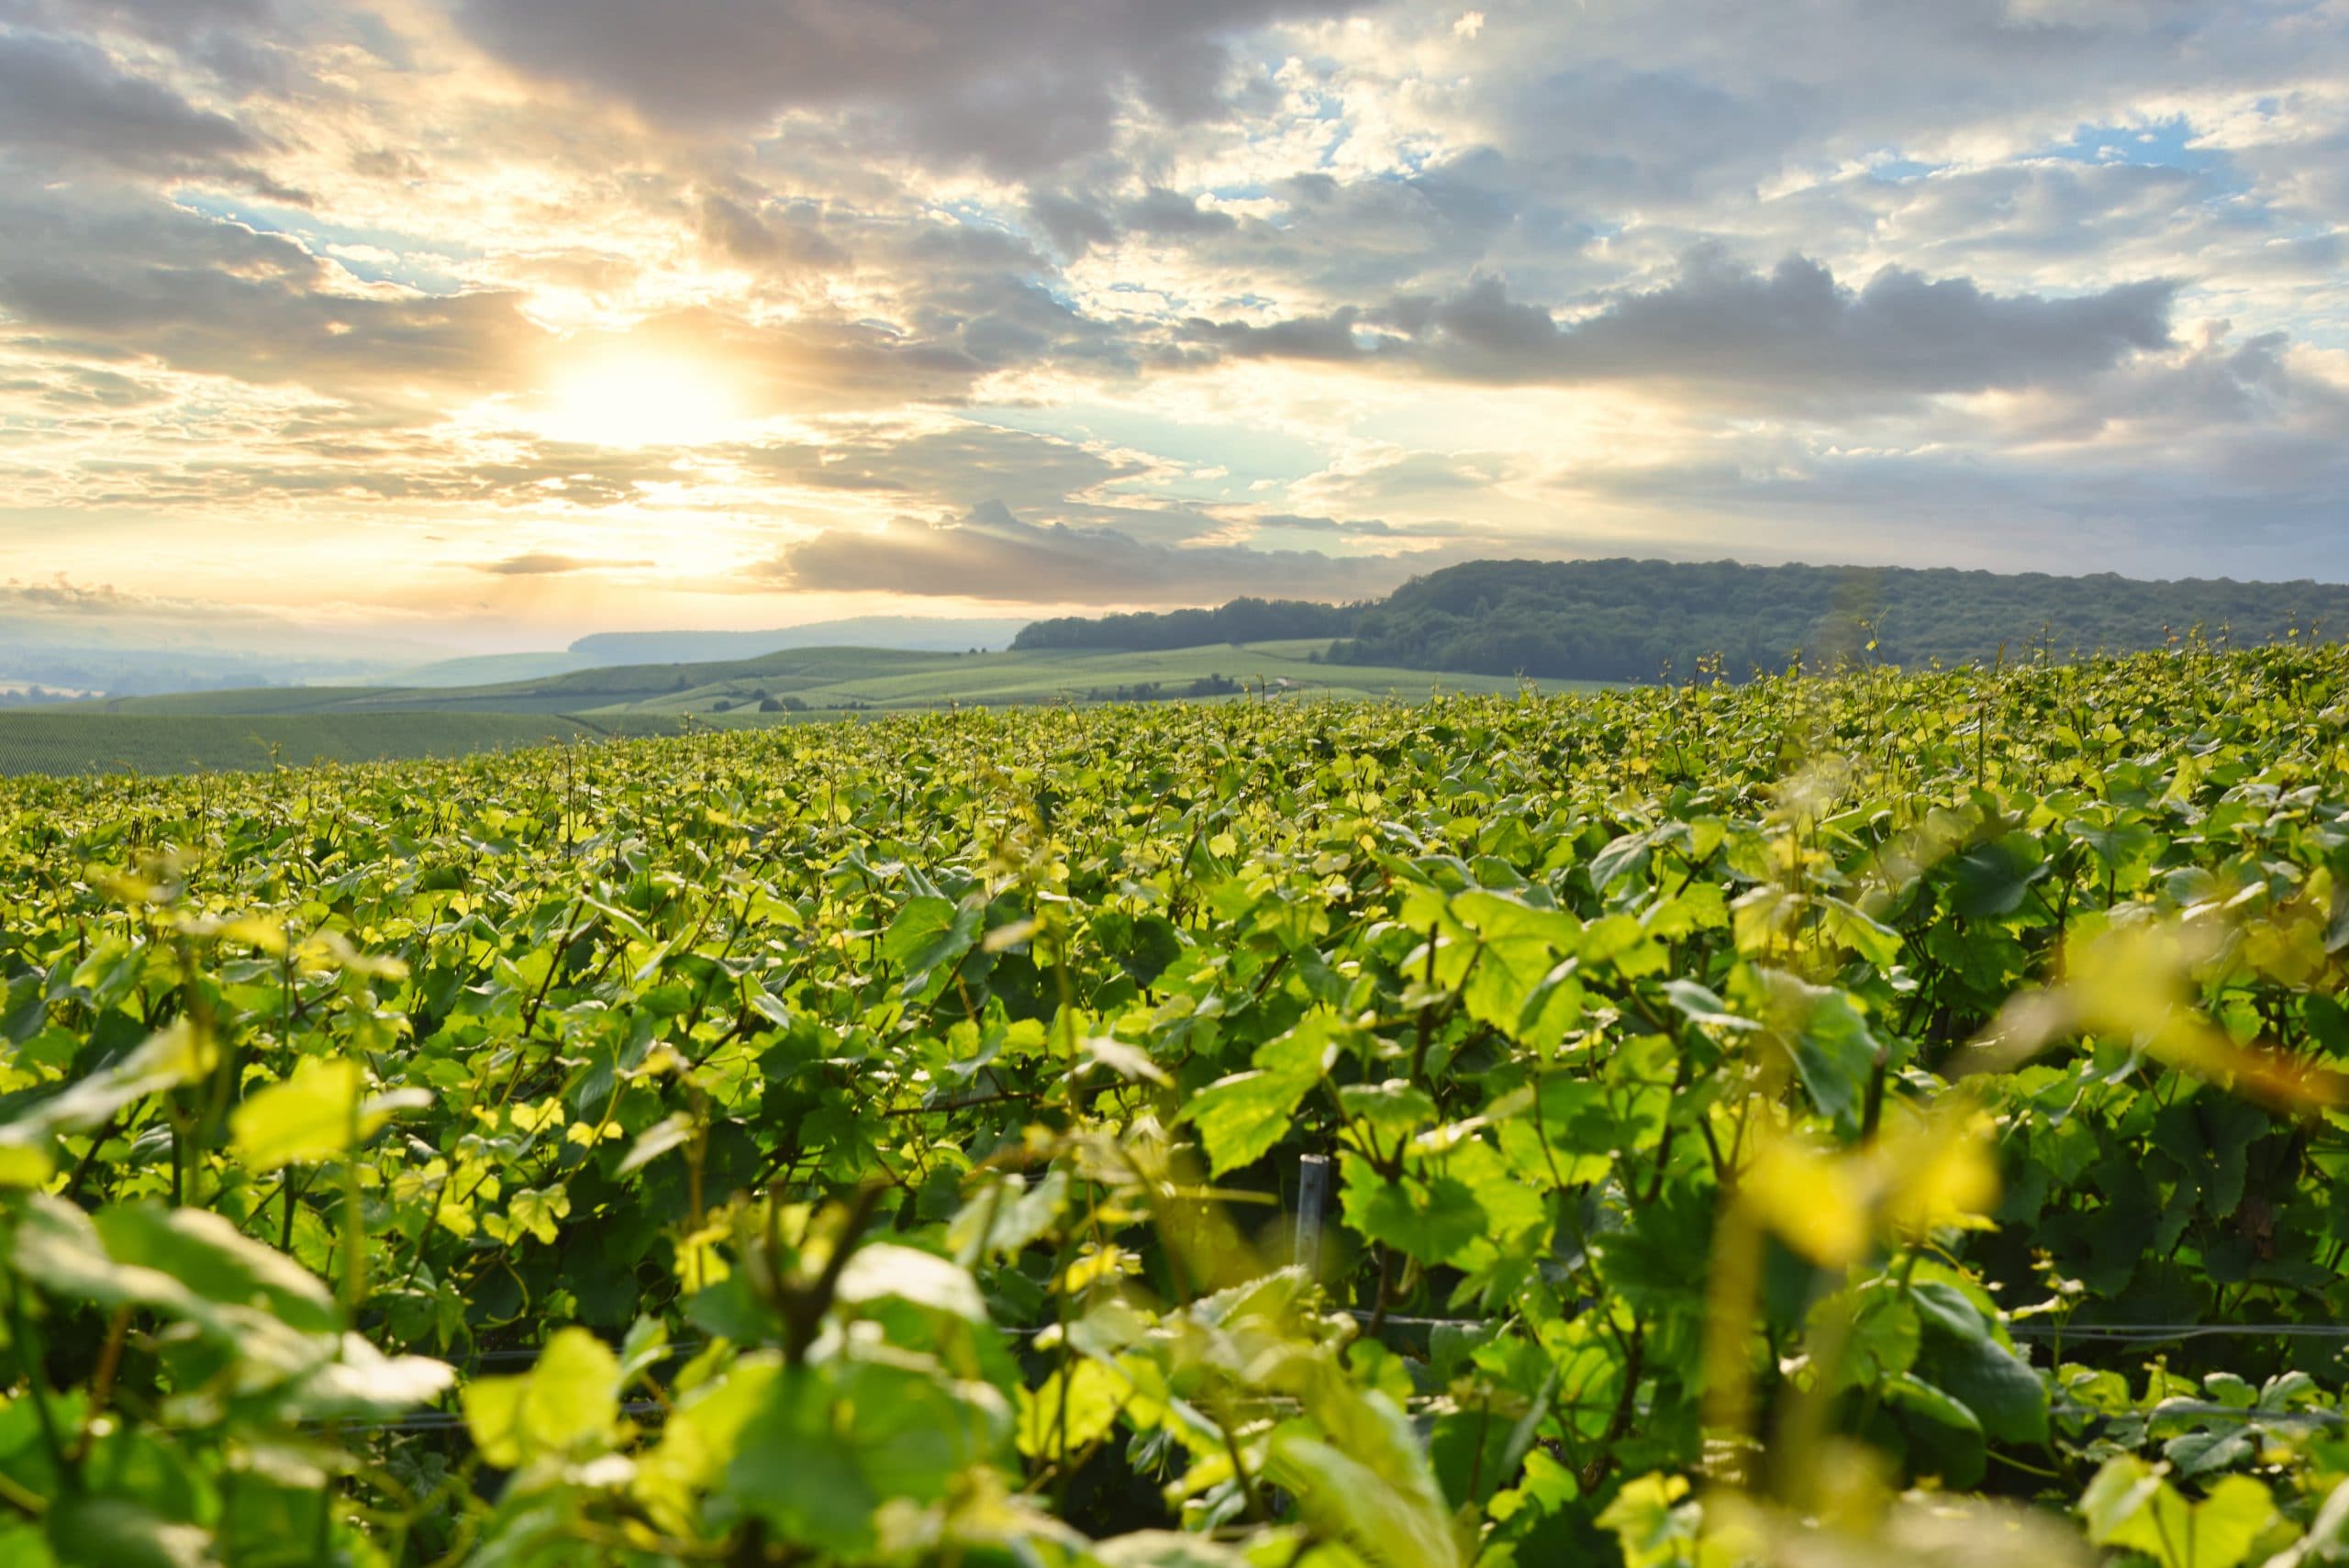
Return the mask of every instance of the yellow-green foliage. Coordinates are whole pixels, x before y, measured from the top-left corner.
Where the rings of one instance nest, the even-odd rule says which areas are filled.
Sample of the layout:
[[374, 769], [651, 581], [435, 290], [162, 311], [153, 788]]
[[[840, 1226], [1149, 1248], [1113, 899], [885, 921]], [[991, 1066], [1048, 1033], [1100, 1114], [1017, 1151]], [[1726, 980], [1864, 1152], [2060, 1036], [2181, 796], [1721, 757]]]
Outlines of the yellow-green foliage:
[[[2343, 1086], [2349, 655], [2189, 648], [2116, 662], [1389, 705], [1172, 704], [907, 717], [230, 777], [24, 779], [0, 785], [0, 1559], [29, 1562], [932, 1562], [1373, 1568], [1473, 1563], [2050, 1562], [2109, 1549], [2176, 1568], [2330, 1562], [2344, 1551]], [[1300, 1161], [1327, 1159], [1331, 1195], [1312, 1273], [1292, 1262]]]

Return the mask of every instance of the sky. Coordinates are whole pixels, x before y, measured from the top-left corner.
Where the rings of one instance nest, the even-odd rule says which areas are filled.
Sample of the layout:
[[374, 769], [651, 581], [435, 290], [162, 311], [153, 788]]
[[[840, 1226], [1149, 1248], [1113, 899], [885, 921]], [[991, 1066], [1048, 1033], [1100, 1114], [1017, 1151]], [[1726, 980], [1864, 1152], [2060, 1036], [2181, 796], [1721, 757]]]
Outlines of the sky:
[[1617, 555], [2349, 581], [2349, 0], [1481, 0], [1473, 6], [1355, 0], [0, 0], [0, 612], [80, 625], [293, 626], [465, 649], [552, 647], [596, 629], [774, 626], [858, 614], [1052, 614], [1272, 596], [1357, 599], [1462, 559]]

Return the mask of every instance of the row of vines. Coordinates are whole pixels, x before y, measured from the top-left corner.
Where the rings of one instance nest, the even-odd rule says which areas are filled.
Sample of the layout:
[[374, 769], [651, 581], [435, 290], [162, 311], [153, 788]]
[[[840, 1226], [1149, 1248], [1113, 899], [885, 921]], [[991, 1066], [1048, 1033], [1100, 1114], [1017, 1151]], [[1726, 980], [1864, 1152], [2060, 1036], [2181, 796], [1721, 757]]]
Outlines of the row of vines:
[[1460, 1564], [2057, 1563], [2116, 1554], [2172, 1568], [2349, 1562], [2349, 1013], [2338, 998], [2349, 934], [2349, 651], [2185, 648], [2117, 662], [1395, 705], [1167, 705], [907, 717], [274, 774], [0, 783], [0, 1564], [1023, 1563], [1055, 1568], [1460, 1568]]

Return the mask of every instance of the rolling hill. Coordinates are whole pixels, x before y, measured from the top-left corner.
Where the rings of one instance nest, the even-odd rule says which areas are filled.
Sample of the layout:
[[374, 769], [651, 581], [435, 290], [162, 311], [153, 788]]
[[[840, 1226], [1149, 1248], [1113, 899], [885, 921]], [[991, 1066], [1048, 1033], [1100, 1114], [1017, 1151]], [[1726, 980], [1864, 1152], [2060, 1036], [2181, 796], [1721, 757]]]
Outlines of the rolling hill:
[[[691, 725], [742, 726], [948, 706], [1229, 698], [1251, 693], [1282, 701], [1421, 697], [1435, 692], [1516, 693], [1523, 683], [1512, 678], [1322, 662], [1324, 639], [1148, 651], [1041, 651], [965, 654], [863, 648], [793, 649], [751, 659], [598, 667], [465, 686], [276, 687], [104, 699], [35, 712], [0, 713], [0, 773], [83, 773], [127, 767], [141, 773], [265, 768], [277, 762], [422, 756], [551, 741], [675, 732]], [[1584, 684], [1532, 683], [1553, 692]]]

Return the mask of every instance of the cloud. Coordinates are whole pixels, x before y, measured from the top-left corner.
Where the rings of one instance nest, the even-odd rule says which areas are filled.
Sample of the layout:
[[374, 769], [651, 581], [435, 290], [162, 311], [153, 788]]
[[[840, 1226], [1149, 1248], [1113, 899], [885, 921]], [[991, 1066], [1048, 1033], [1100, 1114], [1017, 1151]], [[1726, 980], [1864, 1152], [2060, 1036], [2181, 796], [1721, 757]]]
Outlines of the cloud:
[[1617, 295], [1590, 314], [1561, 322], [1548, 307], [1510, 299], [1501, 280], [1487, 277], [1446, 298], [1397, 300], [1374, 312], [1348, 307], [1323, 317], [1256, 324], [1192, 320], [1183, 336], [1228, 356], [1404, 366], [1449, 379], [1497, 385], [1653, 380], [1765, 396], [1970, 393], [2078, 378], [2171, 343], [2168, 317], [2177, 285], [2156, 279], [2067, 298], [1992, 295], [1965, 278], [1937, 280], [1887, 267], [1857, 290], [1839, 284], [1824, 264], [1791, 256], [1766, 275], [1699, 250], [1673, 283], [1652, 291]]
[[150, 174], [211, 173], [290, 199], [300, 198], [255, 171], [249, 161], [262, 150], [252, 133], [224, 114], [197, 106], [164, 83], [125, 71], [97, 47], [79, 39], [0, 30], [0, 147], [47, 168], [60, 163], [106, 166]]
[[607, 570], [647, 568], [656, 564], [649, 560], [591, 560], [551, 552], [528, 552], [492, 562], [474, 563], [473, 570], [484, 573], [502, 576], [544, 576]]
[[1629, 507], [1634, 516], [1671, 517], [1680, 537], [1733, 540], [1743, 554], [1919, 562], [2073, 572], [2119, 569], [2132, 576], [2225, 574], [2258, 580], [2349, 579], [2349, 544], [2337, 526], [2349, 484], [2349, 385], [2275, 333], [2237, 339], [2213, 326], [2194, 344], [2133, 361], [2079, 384], [2035, 390], [1954, 419], [1943, 416], [1887, 419], [1866, 443], [1760, 425], [1662, 457], [1629, 452], [1577, 461], [1547, 481], [1562, 509]]
[[104, 617], [132, 615], [208, 620], [234, 618], [239, 612], [233, 606], [124, 590], [110, 583], [93, 584], [76, 583], [61, 572], [47, 581], [27, 581], [12, 577], [0, 584], [0, 611], [65, 617]]
[[1382, 592], [1434, 562], [1431, 557], [1333, 557], [1315, 551], [1260, 550], [1240, 546], [1172, 546], [1142, 542], [1117, 530], [1023, 523], [997, 502], [978, 506], [960, 522], [937, 526], [901, 517], [873, 532], [829, 528], [786, 549], [763, 573], [776, 584], [805, 591], [873, 592], [1041, 604], [1195, 604], [1248, 595], [1348, 599]]
[[751, 6], [737, 0], [670, 0], [656, 7], [628, 0], [460, 0], [459, 20], [483, 44], [523, 68], [617, 95], [653, 119], [706, 131], [754, 132], [784, 111], [843, 112], [867, 125], [879, 140], [935, 163], [978, 165], [1006, 175], [1041, 170], [1107, 146], [1128, 96], [1174, 122], [1199, 120], [1222, 107], [1227, 39], [1283, 17], [1341, 15], [1359, 0], [1094, 0], [1076, 7], [1059, 0], [783, 0]]
[[397, 292], [336, 292], [328, 265], [291, 240], [176, 207], [0, 188], [0, 305], [20, 326], [186, 370], [261, 384], [299, 383], [325, 389], [414, 385], [485, 389], [545, 338], [518, 310], [519, 295], [500, 290], [438, 296]]
[[933, 502], [944, 509], [964, 509], [993, 499], [1019, 513], [1059, 512], [1076, 497], [1143, 474], [1147, 468], [1130, 454], [1116, 454], [1043, 435], [975, 423], [958, 423], [941, 428], [922, 429], [894, 426], [839, 428], [820, 442], [770, 443], [726, 452], [763, 477], [824, 490], [886, 495]]
[[815, 214], [774, 203], [748, 204], [717, 193], [705, 194], [700, 206], [700, 234], [714, 249], [733, 261], [760, 270], [779, 272], [829, 271], [849, 265], [850, 253], [824, 233]]
[[[258, 595], [196, 540], [231, 526], [268, 597], [365, 601], [425, 616], [578, 614], [570, 634], [680, 609], [663, 593], [793, 539], [757, 592], [901, 578], [917, 591], [1081, 592], [1098, 603], [1198, 601], [1250, 591], [1375, 592], [1377, 574], [1461, 554], [1739, 552], [2065, 565], [2144, 561], [2192, 571], [2339, 562], [2349, 361], [2340, 306], [2349, 238], [2349, 28], [2298, 0], [1811, 0], [1798, 7], [1628, 0], [1429, 7], [1323, 0], [0, 0], [0, 552], [142, 591]], [[569, 373], [596, 358], [721, 381], [743, 418], [723, 442], [604, 447], [550, 439]]]
[[1330, 517], [1275, 512], [1251, 515], [1245, 520], [1256, 529], [1322, 533], [1326, 534], [1388, 537], [1403, 530], [1417, 534], [1420, 529], [1397, 530], [1383, 520], [1373, 518], [1339, 519]]

